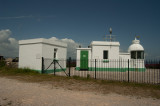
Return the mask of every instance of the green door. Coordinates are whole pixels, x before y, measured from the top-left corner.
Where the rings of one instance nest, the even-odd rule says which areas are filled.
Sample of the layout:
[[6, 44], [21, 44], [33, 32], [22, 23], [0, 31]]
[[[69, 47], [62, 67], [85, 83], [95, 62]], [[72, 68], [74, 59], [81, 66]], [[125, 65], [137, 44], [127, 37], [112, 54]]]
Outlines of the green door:
[[81, 69], [85, 70], [88, 70], [88, 51], [81, 51], [80, 56], [80, 69], [83, 70]]

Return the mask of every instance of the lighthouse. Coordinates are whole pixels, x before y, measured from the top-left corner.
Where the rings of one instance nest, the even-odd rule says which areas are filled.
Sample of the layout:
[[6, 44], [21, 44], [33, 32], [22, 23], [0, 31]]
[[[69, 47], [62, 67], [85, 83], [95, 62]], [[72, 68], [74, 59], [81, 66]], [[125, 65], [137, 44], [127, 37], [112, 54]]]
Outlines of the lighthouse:
[[144, 59], [144, 49], [142, 45], [140, 44], [140, 40], [136, 40], [138, 39], [135, 37], [135, 40], [133, 40], [131, 45], [129, 46], [128, 51], [131, 55], [131, 59]]

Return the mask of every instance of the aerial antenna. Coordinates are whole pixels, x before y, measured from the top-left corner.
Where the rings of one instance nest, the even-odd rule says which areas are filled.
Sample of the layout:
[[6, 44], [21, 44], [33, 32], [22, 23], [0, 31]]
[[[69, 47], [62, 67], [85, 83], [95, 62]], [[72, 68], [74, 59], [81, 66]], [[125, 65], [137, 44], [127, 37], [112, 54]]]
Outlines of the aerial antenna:
[[110, 34], [110, 43], [112, 40], [112, 30], [111, 26], [109, 30]]
[[106, 37], [104, 38], [106, 41], [110, 41], [111, 42], [115, 40], [115, 38], [112, 34], [112, 28], [110, 27], [109, 31], [110, 35], [106, 35]]

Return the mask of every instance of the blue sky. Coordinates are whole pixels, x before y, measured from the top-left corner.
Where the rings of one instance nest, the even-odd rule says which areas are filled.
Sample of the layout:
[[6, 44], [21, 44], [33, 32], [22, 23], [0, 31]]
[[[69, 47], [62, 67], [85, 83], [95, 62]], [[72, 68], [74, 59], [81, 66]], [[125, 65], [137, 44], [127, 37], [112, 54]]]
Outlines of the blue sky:
[[72, 40], [85, 46], [89, 45], [91, 41], [103, 41], [104, 35], [109, 34], [109, 28], [112, 27], [113, 35], [116, 35], [116, 40], [120, 42], [121, 46], [120, 45], [121, 50], [126, 51], [131, 43], [135, 36], [136, 35], [140, 36], [140, 41], [143, 46], [148, 57], [160, 58], [160, 49], [159, 45], [160, 37], [160, 1], [158, 0], [0, 0], [0, 30], [8, 29], [13, 33], [9, 36], [18, 40], [36, 38], [48, 38], [55, 37], [59, 39], [67, 38]]

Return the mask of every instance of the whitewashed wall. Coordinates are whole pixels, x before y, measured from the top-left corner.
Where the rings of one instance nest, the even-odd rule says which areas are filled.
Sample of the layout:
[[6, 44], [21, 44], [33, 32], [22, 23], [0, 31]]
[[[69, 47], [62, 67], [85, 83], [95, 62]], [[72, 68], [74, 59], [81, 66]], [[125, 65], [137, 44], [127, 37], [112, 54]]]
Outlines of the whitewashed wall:
[[104, 50], [108, 50], [108, 59], [119, 59], [119, 46], [92, 46], [92, 59], [103, 59], [103, 52]]
[[130, 53], [120, 53], [119, 55], [119, 59], [122, 59], [126, 60], [130, 59]]
[[[57, 53], [56, 58], [60, 64], [62, 68], [66, 68], [66, 64], [67, 50], [65, 47], [51, 45], [47, 44], [43, 44], [42, 47], [42, 55], [45, 59], [46, 58], [50, 59], [50, 62], [46, 63], [46, 64], [48, 67], [53, 60], [54, 53], [54, 49], [57, 49]], [[56, 68], [59, 69], [60, 69], [60, 67], [56, 62]], [[54, 65], [53, 65], [48, 69], [53, 69]]]
[[41, 66], [42, 62], [41, 60], [42, 52], [42, 44], [29, 44], [25, 45], [20, 45], [19, 48], [19, 68], [28, 68], [37, 70], [41, 70]]
[[42, 47], [42, 53], [43, 57], [48, 58], [53, 58], [54, 54], [54, 49], [57, 49], [57, 59], [66, 59], [67, 53], [67, 49], [63, 47], [59, 46], [56, 46], [47, 44], [43, 44]]

